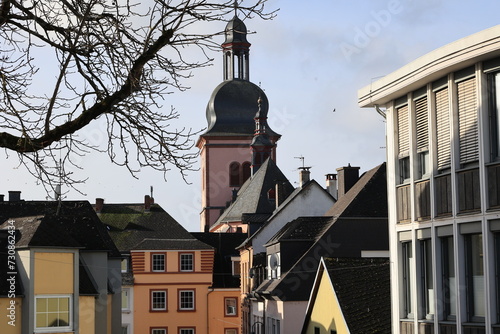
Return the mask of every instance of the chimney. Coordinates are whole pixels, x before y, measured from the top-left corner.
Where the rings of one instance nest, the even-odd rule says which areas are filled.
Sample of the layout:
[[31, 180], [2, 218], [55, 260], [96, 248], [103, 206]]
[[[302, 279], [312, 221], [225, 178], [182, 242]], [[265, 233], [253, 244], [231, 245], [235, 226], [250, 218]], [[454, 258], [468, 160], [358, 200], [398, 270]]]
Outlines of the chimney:
[[144, 208], [146, 212], [149, 212], [151, 207], [152, 201], [151, 197], [149, 195], [145, 195], [144, 200]]
[[326, 188], [327, 192], [331, 194], [335, 199], [338, 199], [337, 182], [337, 174], [326, 174]]
[[301, 188], [305, 183], [306, 183], [310, 181], [310, 170], [309, 172], [310, 167], [299, 167], [299, 184]]
[[8, 191], [9, 195], [9, 200], [10, 202], [14, 202], [21, 201], [21, 191]]
[[0, 202], [3, 202], [4, 200], [4, 194], [0, 194]]
[[95, 203], [95, 209], [96, 213], [101, 213], [104, 203], [104, 199], [102, 198], [96, 198]]
[[337, 169], [338, 183], [338, 198], [340, 198], [347, 193], [358, 180], [359, 178], [359, 171], [360, 167], [352, 167], [349, 163], [348, 166], [339, 168]]

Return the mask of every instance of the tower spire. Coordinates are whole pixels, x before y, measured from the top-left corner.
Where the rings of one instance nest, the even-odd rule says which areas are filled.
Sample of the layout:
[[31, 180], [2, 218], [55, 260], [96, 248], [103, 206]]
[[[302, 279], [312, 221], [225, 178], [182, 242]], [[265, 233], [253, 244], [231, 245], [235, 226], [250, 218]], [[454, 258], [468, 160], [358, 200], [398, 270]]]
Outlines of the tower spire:
[[257, 101], [258, 106], [258, 110], [254, 118], [255, 122], [255, 130], [253, 139], [250, 146], [251, 146], [252, 156], [251, 174], [254, 175], [255, 173], [266, 159], [270, 157], [275, 144], [270, 140], [268, 135], [266, 131], [267, 117], [266, 113], [262, 112], [261, 108], [262, 100], [260, 96]]

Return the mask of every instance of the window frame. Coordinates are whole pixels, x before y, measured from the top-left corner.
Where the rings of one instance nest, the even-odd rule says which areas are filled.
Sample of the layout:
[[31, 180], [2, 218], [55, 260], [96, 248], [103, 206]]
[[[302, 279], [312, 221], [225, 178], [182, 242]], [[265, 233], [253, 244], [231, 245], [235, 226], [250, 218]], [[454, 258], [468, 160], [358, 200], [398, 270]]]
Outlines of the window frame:
[[[192, 289], [178, 289], [178, 311], [187, 312], [191, 312], [196, 311], [196, 290]], [[190, 293], [192, 294], [191, 301], [192, 307], [183, 307], [183, 303], [185, 303], [183, 300], [183, 293]]]
[[[35, 332], [52, 332], [65, 331], [69, 331], [73, 329], [73, 314], [74, 310], [73, 299], [73, 294], [41, 294], [39, 295], [35, 295], [35, 303], [33, 313], [34, 311], [34, 328]], [[61, 299], [66, 297], [68, 300], [68, 326], [42, 326], [38, 327], [37, 322], [37, 315], [40, 313], [55, 313], [50, 311], [42, 312], [37, 310], [38, 306], [37, 301], [41, 299]], [[58, 308], [57, 313], [61, 313]]]
[[[456, 281], [455, 265], [454, 236], [446, 236], [440, 238], [441, 248], [442, 276], [441, 285], [442, 283], [442, 294], [441, 298], [443, 301], [442, 313], [443, 311], [443, 319], [447, 321], [456, 321], [457, 306]], [[449, 284], [453, 280], [454, 284]]]
[[[121, 311], [124, 312], [129, 312], [131, 311], [130, 306], [130, 302], [131, 300], [130, 295], [131, 289], [129, 288], [122, 288], [121, 299], [122, 297]], [[123, 306], [123, 301], [126, 300], [127, 302], [127, 304], [125, 308]], [[124, 297], [124, 293], [126, 294], [125, 299]]]
[[[179, 271], [182, 272], [194, 272], [195, 264], [195, 256], [194, 252], [183, 252], [179, 253]], [[191, 268], [189, 269], [183, 269], [183, 256], [187, 256], [188, 254], [191, 258], [190, 263], [191, 261]]]
[[[484, 323], [486, 314], [486, 301], [485, 278], [484, 247], [483, 235], [481, 233], [465, 234], [464, 237], [465, 265], [466, 289], [466, 297], [467, 315], [468, 321], [476, 323]], [[478, 310], [475, 301], [477, 297], [481, 297], [478, 293], [475, 283], [474, 274], [478, 267], [483, 274], [478, 276], [482, 278], [482, 287], [483, 285], [482, 296], [483, 304], [482, 306], [484, 315], [479, 315], [475, 312]], [[476, 249], [473, 238], [480, 237], [480, 247], [479, 254], [475, 254]], [[475, 255], [479, 256], [478, 260]], [[479, 262], [475, 261], [479, 260]]]
[[[150, 312], [168, 312], [168, 290], [164, 289], [150, 289]], [[155, 296], [153, 295], [156, 293], [164, 293], [164, 307], [160, 308], [155, 308], [154, 305], [154, 300]]]
[[405, 241], [401, 242], [402, 262], [401, 279], [403, 291], [403, 315], [402, 315], [404, 319], [414, 319], [413, 301], [412, 290], [412, 277], [414, 273], [412, 269], [413, 250], [411, 241]]
[[156, 331], [163, 331], [163, 334], [168, 334], [168, 328], [166, 327], [150, 327], [150, 334], [161, 334], [159, 333], [153, 333]]
[[[194, 334], [196, 333], [196, 328], [194, 327], [178, 327], [178, 331], [176, 331], [180, 334]], [[190, 332], [185, 332], [183, 333], [183, 331], [188, 331]]]
[[224, 328], [224, 334], [238, 334], [238, 328]]
[[432, 253], [432, 239], [421, 239], [420, 242], [420, 255], [421, 259], [420, 263], [421, 267], [421, 292], [422, 304], [423, 318], [427, 320], [431, 320], [434, 318], [435, 314], [434, 298], [431, 298], [429, 291], [433, 291], [432, 295], [435, 296], [435, 291], [433, 279], [433, 271], [434, 269]]
[[[237, 317], [238, 315], [238, 298], [236, 297], [224, 297], [224, 315], [227, 317]], [[233, 313], [229, 313], [228, 310], [228, 301], [231, 301], [229, 300], [234, 300], [234, 311]]]
[[[154, 252], [156, 253], [151, 253], [151, 272], [161, 273], [166, 272], [166, 254], [164, 253]], [[162, 256], [163, 258], [163, 269], [155, 269], [155, 257], [157, 256]]]

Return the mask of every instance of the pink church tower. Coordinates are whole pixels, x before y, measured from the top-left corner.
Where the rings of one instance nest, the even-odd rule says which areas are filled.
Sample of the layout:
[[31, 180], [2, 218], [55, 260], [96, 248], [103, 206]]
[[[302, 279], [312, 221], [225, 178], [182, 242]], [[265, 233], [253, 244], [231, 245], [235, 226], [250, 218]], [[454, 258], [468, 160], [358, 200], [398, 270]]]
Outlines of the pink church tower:
[[276, 161], [276, 143], [281, 136], [270, 128], [267, 123], [267, 115], [269, 107], [267, 96], [261, 88], [249, 81], [249, 52], [250, 44], [246, 39], [247, 31], [246, 26], [236, 15], [227, 25], [225, 29], [225, 40], [222, 45], [223, 55], [223, 77], [224, 81], [215, 88], [207, 105], [206, 114], [208, 125], [206, 132], [201, 135], [197, 143], [200, 153], [201, 161], [202, 207], [200, 221], [200, 231], [208, 231], [210, 226], [214, 223], [231, 200], [233, 195], [251, 175], [251, 171], [253, 163], [251, 146], [256, 129], [256, 114], [270, 142], [272, 149], [269, 156]]

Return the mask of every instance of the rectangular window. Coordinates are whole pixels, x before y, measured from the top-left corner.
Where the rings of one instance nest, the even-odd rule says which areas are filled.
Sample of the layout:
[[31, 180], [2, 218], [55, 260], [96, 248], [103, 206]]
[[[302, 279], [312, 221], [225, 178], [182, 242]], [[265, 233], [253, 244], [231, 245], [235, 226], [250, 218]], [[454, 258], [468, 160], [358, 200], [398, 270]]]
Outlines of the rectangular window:
[[179, 334], [195, 334], [195, 329], [193, 328], [180, 328], [179, 330]]
[[410, 160], [409, 156], [405, 156], [407, 157], [399, 158], [399, 162], [400, 185], [401, 184], [409, 182], [410, 178]]
[[167, 334], [167, 329], [165, 328], [152, 328], [151, 330], [151, 334]]
[[450, 114], [448, 90], [447, 87], [435, 92], [436, 128], [437, 165], [438, 171], [441, 171], [451, 167], [451, 147], [450, 124]]
[[194, 270], [194, 263], [193, 259], [194, 257], [192, 253], [181, 253], [180, 256], [180, 271], [185, 272], [190, 272]]
[[228, 316], [236, 316], [237, 314], [237, 298], [231, 298], [226, 298], [224, 299], [225, 303], [225, 315]]
[[409, 137], [410, 132], [409, 125], [409, 114], [408, 105], [404, 105], [396, 109], [397, 116], [398, 136], [397, 135], [398, 143], [398, 151], [399, 167], [400, 183], [404, 183], [409, 181], [410, 175], [409, 153], [410, 145]]
[[458, 118], [459, 124], [459, 141], [460, 163], [462, 166], [468, 163], [477, 161], [479, 159], [478, 138], [478, 115], [476, 89], [476, 78], [473, 77], [457, 83]]
[[443, 265], [442, 272], [443, 277], [442, 281], [443, 297], [443, 302], [444, 306], [443, 311], [445, 320], [452, 320], [452, 321], [456, 319], [456, 280], [455, 275], [454, 252], [453, 237], [448, 237], [441, 238], [442, 264]]
[[122, 292], [122, 311], [129, 311], [130, 309], [130, 289], [123, 289]]
[[434, 299], [433, 276], [432, 251], [432, 244], [431, 239], [421, 240], [421, 278], [422, 294], [423, 306], [426, 308], [424, 313], [425, 318], [431, 320], [434, 316]]
[[491, 160], [494, 161], [500, 159], [500, 113], [500, 72], [488, 74], [489, 109], [490, 125], [490, 140]]
[[412, 242], [403, 242], [402, 245], [402, 272], [403, 294], [404, 312], [403, 317], [408, 319], [413, 318], [412, 301], [411, 284], [413, 271], [411, 266], [412, 256]]
[[428, 160], [429, 154], [429, 139], [428, 108], [428, 101], [426, 96], [415, 100], [416, 133], [416, 145], [418, 157], [419, 169], [419, 178], [425, 177], [430, 173]]
[[224, 330], [224, 334], [238, 334], [238, 330], [233, 328], [231, 329], [226, 329]]
[[164, 272], [165, 270], [165, 254], [152, 254], [152, 271], [155, 272]]
[[484, 322], [485, 312], [485, 285], [484, 274], [483, 251], [483, 245], [482, 234], [471, 234], [465, 236], [466, 258], [466, 269], [467, 291], [467, 300], [469, 321], [478, 322]]
[[154, 290], [156, 291], [151, 291], [151, 310], [154, 311], [166, 311], [167, 309], [167, 291], [163, 290]]
[[127, 273], [128, 271], [128, 258], [126, 258], [121, 260], [121, 272], [123, 273]]
[[179, 290], [179, 310], [194, 310], [195, 308], [195, 291], [193, 290]]
[[72, 299], [70, 295], [63, 296], [36, 296], [35, 311], [35, 329], [50, 329], [57, 328], [58, 330], [65, 329], [71, 329], [72, 325]]
[[234, 256], [235, 257], [231, 257], [232, 265], [232, 275], [238, 277], [240, 276], [241, 269], [240, 266], [240, 257]]

